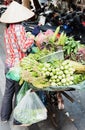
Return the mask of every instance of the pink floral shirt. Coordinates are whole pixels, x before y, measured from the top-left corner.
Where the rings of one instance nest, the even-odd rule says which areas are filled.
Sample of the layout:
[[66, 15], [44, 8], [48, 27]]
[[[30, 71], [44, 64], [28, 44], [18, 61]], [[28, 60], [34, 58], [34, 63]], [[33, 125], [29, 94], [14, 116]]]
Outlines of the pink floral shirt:
[[5, 33], [4, 38], [6, 49], [6, 64], [10, 67], [12, 67], [18, 63], [22, 58], [26, 56], [25, 52], [33, 42], [33, 39], [30, 43], [29, 38], [27, 41], [25, 29], [21, 24], [12, 24], [7, 28], [5, 29]]

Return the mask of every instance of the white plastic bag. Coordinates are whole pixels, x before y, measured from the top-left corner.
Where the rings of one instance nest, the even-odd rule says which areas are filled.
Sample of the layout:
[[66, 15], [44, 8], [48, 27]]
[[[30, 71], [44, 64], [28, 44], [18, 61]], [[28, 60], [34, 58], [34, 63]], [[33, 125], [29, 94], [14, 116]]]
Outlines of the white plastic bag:
[[28, 90], [26, 94], [22, 99], [19, 104], [15, 107], [14, 112], [13, 114], [15, 119], [20, 122], [24, 124], [28, 124], [30, 125], [46, 119], [47, 119], [47, 110], [44, 105], [41, 101], [37, 94], [34, 92], [30, 92], [30, 90]]

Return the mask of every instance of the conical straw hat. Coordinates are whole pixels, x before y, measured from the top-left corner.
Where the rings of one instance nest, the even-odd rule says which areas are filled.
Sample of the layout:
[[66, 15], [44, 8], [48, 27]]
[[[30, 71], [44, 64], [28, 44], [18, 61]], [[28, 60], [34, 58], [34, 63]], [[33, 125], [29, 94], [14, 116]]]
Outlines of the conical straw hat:
[[0, 22], [5, 23], [15, 23], [23, 21], [29, 19], [34, 16], [34, 13], [30, 10], [22, 5], [14, 1], [12, 2], [11, 3], [6, 10], [2, 15], [0, 19]]

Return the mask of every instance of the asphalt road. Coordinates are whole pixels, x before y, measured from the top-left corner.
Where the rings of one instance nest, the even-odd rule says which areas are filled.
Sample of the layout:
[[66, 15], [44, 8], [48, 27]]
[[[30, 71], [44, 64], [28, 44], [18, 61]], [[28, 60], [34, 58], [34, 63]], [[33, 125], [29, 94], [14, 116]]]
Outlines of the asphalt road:
[[[56, 108], [55, 112], [56, 114], [56, 118], [60, 119], [58, 121], [59, 124], [56, 124], [61, 126], [61, 128], [59, 129], [55, 128], [51, 120], [51, 116], [48, 116], [47, 120], [40, 122], [29, 127], [26, 127], [14, 126], [12, 122], [13, 122], [13, 118], [12, 114], [11, 117], [9, 121], [5, 124], [3, 124], [0, 120], [0, 130], [85, 130], [85, 91], [74, 91], [70, 92], [66, 92], [74, 99], [74, 101], [72, 104], [67, 98], [63, 97], [64, 99], [65, 109], [62, 111], [57, 110]], [[2, 100], [5, 87], [5, 82], [4, 69], [5, 53], [3, 38], [4, 26], [4, 25], [0, 23], [0, 106], [1, 108], [1, 104]]]

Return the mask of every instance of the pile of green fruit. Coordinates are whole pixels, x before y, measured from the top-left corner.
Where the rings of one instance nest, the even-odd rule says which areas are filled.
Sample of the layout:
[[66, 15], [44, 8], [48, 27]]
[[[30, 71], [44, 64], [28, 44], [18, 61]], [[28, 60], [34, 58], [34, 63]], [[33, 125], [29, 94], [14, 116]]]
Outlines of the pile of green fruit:
[[20, 63], [21, 71], [21, 81], [25, 81], [31, 83], [37, 88], [41, 89], [52, 86], [56, 86], [57, 89], [57, 86], [67, 86], [80, 83], [81, 82], [85, 80], [85, 66], [80, 63], [74, 61], [68, 60], [56, 60], [49, 62], [42, 62], [42, 63], [36, 60], [36, 56], [33, 54], [30, 55], [22, 59]]
[[44, 67], [42, 69], [43, 76], [49, 80], [47, 81], [51, 83], [49, 84], [52, 86], [66, 86], [71, 85], [75, 82], [73, 82], [74, 79], [73, 74], [75, 70], [74, 69], [70, 64], [69, 61], [62, 61], [64, 62], [59, 61], [59, 65], [57, 61], [57, 65], [54, 66], [54, 65], [46, 63], [44, 63]]

